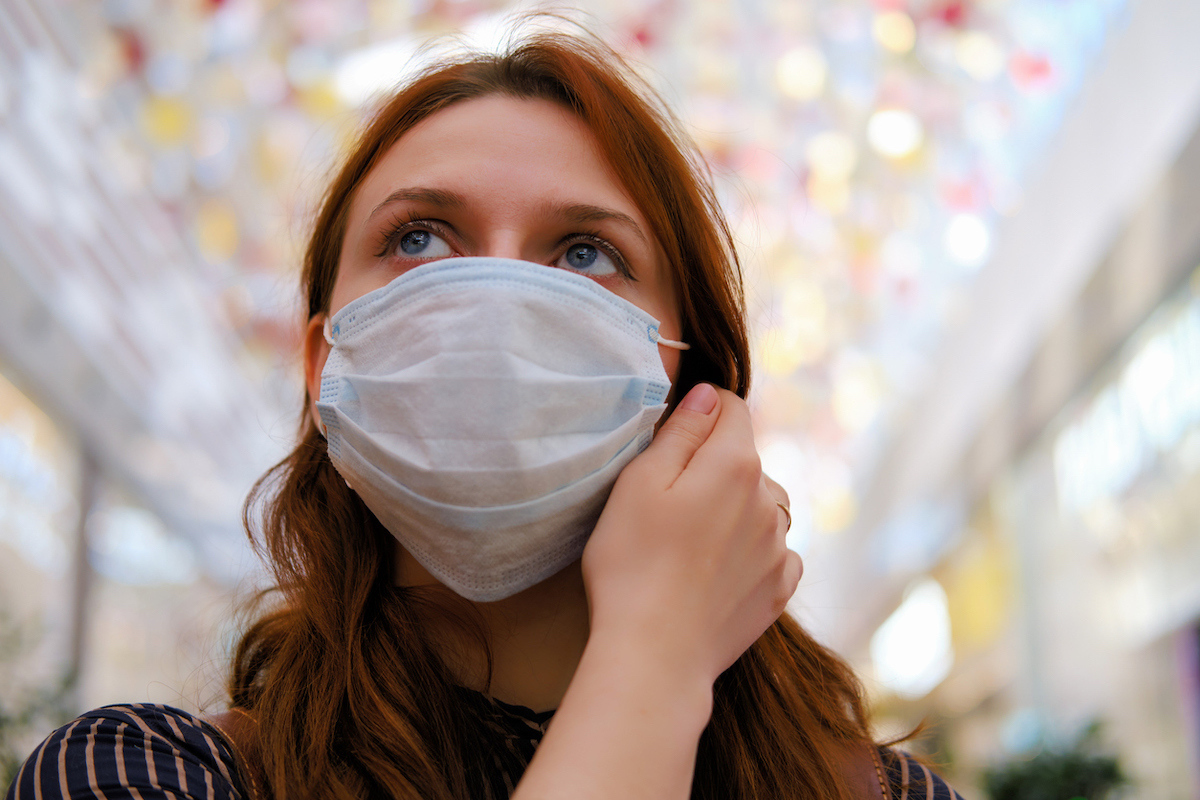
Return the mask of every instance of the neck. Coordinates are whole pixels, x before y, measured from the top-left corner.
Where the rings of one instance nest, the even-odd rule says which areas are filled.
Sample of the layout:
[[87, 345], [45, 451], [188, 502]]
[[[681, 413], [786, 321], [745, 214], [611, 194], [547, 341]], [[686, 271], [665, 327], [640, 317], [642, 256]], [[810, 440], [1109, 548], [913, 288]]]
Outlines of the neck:
[[[487, 693], [502, 701], [542, 711], [558, 708], [582, 655], [589, 631], [588, 605], [579, 562], [576, 561], [552, 577], [513, 596], [491, 603], [471, 603], [485, 624], [493, 657], [493, 667], [490, 686], [486, 683], [486, 655], [478, 642], [460, 635], [435, 622], [433, 636], [442, 656], [463, 686]], [[397, 572], [398, 582], [403, 585], [424, 585], [437, 581], [413, 559], [401, 550]]]

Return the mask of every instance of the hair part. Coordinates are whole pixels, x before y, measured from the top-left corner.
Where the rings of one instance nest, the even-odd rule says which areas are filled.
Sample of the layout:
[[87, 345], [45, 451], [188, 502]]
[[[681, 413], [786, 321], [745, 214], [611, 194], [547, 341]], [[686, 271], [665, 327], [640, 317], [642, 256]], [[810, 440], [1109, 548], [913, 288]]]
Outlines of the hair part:
[[[450, 619], [483, 642], [487, 640], [469, 605], [449, 593], [393, 585], [394, 539], [338, 475], [309, 413], [302, 413], [299, 445], [254, 486], [244, 516], [254, 545], [273, 571], [281, 601], [246, 630], [235, 653], [230, 683], [232, 706], [248, 711], [257, 722], [260, 764], [251, 765], [276, 797], [360, 799], [375, 797], [467, 800], [474, 795], [466, 777], [489, 769], [481, 731], [458, 708], [453, 677], [431, 641], [431, 620]], [[702, 159], [649, 88], [636, 86], [620, 57], [599, 43], [574, 36], [542, 32], [523, 40], [503, 55], [482, 54], [430, 67], [376, 111], [325, 196], [306, 252], [302, 280], [309, 318], [328, 313], [351, 202], [358, 187], [392, 145], [421, 120], [457, 102], [496, 94], [557, 102], [579, 117], [595, 137], [601, 152], [656, 234], [679, 299], [683, 338], [693, 346], [682, 355], [675, 397], [704, 380], [746, 396], [750, 378], [748, 339], [738, 257]], [[785, 614], [715, 683], [713, 718], [701, 738], [692, 798], [843, 800], [851, 796], [839, 764], [846, 748], [870, 743], [860, 686], [851, 670]]]

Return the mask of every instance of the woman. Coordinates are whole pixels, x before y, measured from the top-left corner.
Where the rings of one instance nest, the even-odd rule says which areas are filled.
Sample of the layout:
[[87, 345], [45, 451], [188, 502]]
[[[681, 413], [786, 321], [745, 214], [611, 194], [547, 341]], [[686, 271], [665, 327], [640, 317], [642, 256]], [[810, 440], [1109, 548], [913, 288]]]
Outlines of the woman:
[[247, 630], [233, 659], [230, 712], [207, 722], [164, 707], [111, 707], [90, 713], [52, 735], [27, 761], [8, 796], [336, 798], [829, 798], [955, 796], [924, 767], [871, 741], [857, 679], [782, 611], [800, 578], [800, 558], [785, 549], [786, 494], [760, 472], [744, 400], [749, 384], [749, 358], [737, 260], [726, 224], [695, 157], [660, 111], [633, 88], [613, 53], [569, 36], [540, 34], [500, 56], [480, 56], [430, 69], [379, 109], [327, 193], [307, 250], [303, 279], [309, 314], [304, 346], [307, 398], [299, 445], [258, 485], [260, 547], [278, 579], [278, 603]]

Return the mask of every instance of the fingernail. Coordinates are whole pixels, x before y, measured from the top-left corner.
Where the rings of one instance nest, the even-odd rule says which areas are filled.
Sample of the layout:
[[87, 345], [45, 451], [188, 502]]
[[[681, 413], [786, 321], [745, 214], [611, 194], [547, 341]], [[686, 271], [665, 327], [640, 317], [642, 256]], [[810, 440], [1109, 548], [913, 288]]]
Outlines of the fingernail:
[[681, 408], [705, 414], [711, 413], [717, 404], [718, 396], [716, 391], [712, 385], [707, 383], [700, 383], [691, 389], [680, 404]]

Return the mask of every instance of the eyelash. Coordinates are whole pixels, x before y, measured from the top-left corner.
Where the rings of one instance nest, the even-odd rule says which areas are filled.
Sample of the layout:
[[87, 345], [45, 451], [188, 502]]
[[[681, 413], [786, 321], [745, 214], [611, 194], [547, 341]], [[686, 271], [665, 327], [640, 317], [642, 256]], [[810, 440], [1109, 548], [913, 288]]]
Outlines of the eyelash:
[[587, 243], [596, 247], [612, 259], [622, 277], [632, 281], [636, 279], [623, 254], [612, 243], [595, 233], [583, 231], [568, 235], [559, 242], [558, 248], [564, 251], [574, 244]]
[[[446, 239], [454, 238], [448, 227], [438, 221], [422, 218], [414, 214], [409, 216], [394, 216], [384, 232], [379, 250], [375, 255], [376, 258], [387, 258], [395, 253], [403, 236], [411, 231], [426, 229]], [[595, 246], [611, 258], [622, 277], [632, 281], [636, 280], [627, 261], [618, 248], [597, 233], [589, 231], [580, 231], [563, 237], [555, 249], [564, 251], [572, 245], [583, 242]]]
[[444, 225], [435, 221], [422, 218], [414, 214], [406, 216], [395, 215], [384, 231], [380, 248], [374, 257], [379, 258], [387, 258], [396, 252], [402, 237], [407, 233], [413, 230], [427, 229], [447, 239], [453, 238]]

